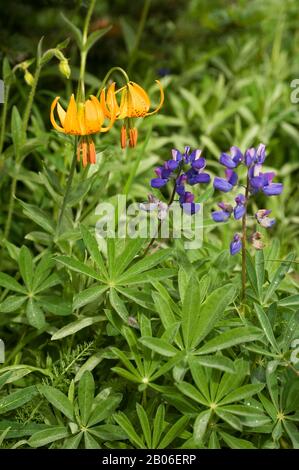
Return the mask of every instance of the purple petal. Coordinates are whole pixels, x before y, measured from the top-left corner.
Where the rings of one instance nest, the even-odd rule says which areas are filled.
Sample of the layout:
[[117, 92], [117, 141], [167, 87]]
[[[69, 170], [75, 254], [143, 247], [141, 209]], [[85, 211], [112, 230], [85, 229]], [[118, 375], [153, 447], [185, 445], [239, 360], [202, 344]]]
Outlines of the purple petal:
[[206, 166], [206, 162], [205, 158], [201, 157], [197, 159], [195, 159], [192, 163], [192, 168], [196, 169], [197, 170], [204, 168]]
[[214, 188], [223, 192], [228, 192], [232, 190], [233, 188], [232, 184], [231, 184], [226, 180], [223, 178], [215, 177], [214, 180]]
[[170, 160], [166, 162], [166, 168], [172, 171], [174, 171], [179, 165], [179, 161], [171, 160]]
[[215, 222], [224, 222], [228, 220], [231, 214], [228, 212], [224, 211], [220, 210], [222, 211], [216, 211], [212, 212], [211, 216]]
[[281, 183], [271, 183], [270, 185], [264, 186], [263, 191], [267, 196], [272, 196], [279, 195], [282, 193], [283, 189], [283, 184]]
[[226, 169], [225, 173], [228, 181], [232, 186], [234, 186], [236, 185], [238, 181], [238, 177], [237, 173], [230, 169]]
[[266, 155], [265, 151], [266, 149], [265, 145], [261, 143], [260, 143], [258, 147], [256, 152], [256, 156], [257, 162], [261, 164], [265, 161]]
[[183, 202], [182, 207], [184, 211], [184, 212], [190, 215], [192, 215], [196, 213], [200, 210], [200, 204], [192, 202], [190, 203], [184, 203]]
[[238, 253], [242, 248], [242, 242], [241, 238], [239, 234], [235, 234], [233, 240], [230, 245], [230, 251], [231, 255], [234, 255]]
[[181, 161], [182, 160], [182, 156], [181, 152], [180, 152], [176, 149], [172, 149], [172, 154], [173, 160], [177, 161]]
[[237, 220], [241, 219], [245, 213], [246, 211], [246, 206], [242, 205], [237, 205], [234, 209], [234, 218]]
[[245, 163], [247, 167], [250, 167], [254, 161], [255, 159], [256, 152], [255, 148], [249, 148], [251, 149], [247, 149], [245, 153]]
[[159, 178], [155, 178], [151, 180], [151, 186], [154, 188], [158, 188], [162, 187], [167, 184], [168, 180], [169, 179]]
[[237, 164], [238, 163], [234, 162], [230, 155], [226, 154], [227, 153], [222, 153], [220, 157], [220, 163], [230, 169], [236, 168]]
[[257, 176], [252, 178], [251, 177], [250, 182], [251, 186], [256, 189], [261, 189], [264, 185], [264, 180], [262, 176]]

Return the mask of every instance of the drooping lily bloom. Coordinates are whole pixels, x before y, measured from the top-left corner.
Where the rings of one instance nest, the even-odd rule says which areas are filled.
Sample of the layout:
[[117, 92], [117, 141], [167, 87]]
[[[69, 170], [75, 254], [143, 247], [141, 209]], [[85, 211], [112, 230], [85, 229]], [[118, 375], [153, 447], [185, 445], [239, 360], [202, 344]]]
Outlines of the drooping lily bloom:
[[[100, 132], [107, 132], [111, 127], [113, 123], [111, 120], [109, 127], [103, 127], [105, 116], [104, 112], [100, 103], [96, 97], [92, 96], [87, 100], [78, 104], [76, 102], [73, 94], [72, 93], [66, 112], [59, 103], [59, 97], [56, 97], [52, 103], [50, 114], [50, 119], [53, 126], [57, 131], [67, 134], [81, 136], [79, 141], [77, 150], [78, 160], [80, 160], [82, 155], [82, 161], [84, 168], [89, 163], [96, 163], [96, 157], [95, 146], [91, 135]], [[54, 114], [55, 107], [60, 121], [60, 125], [56, 122]]]
[[[121, 129], [121, 147], [125, 149], [128, 138], [130, 147], [135, 147], [137, 143], [137, 129], [132, 124], [131, 119], [134, 118], [144, 117], [152, 115], [158, 112], [162, 107], [164, 100], [164, 92], [161, 84], [157, 79], [156, 82], [160, 89], [160, 102], [156, 109], [152, 111], [150, 111], [151, 100], [145, 90], [141, 86], [134, 82], [130, 81], [123, 87], [115, 91], [115, 83], [111, 83], [105, 95], [105, 90], [102, 90], [101, 95], [101, 102], [105, 111], [105, 115], [113, 121], [116, 119], [124, 120], [124, 124]], [[121, 93], [120, 103], [117, 102], [117, 93]]]

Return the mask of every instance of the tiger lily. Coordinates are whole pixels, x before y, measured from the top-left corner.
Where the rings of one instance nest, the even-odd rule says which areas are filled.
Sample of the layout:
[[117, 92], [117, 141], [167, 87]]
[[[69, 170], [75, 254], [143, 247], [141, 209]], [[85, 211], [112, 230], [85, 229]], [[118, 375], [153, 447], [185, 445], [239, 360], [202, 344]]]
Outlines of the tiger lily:
[[[62, 107], [59, 102], [60, 97], [56, 97], [52, 103], [50, 114], [50, 119], [53, 126], [57, 131], [67, 134], [81, 136], [79, 142], [77, 150], [77, 157], [80, 162], [82, 154], [82, 162], [84, 168], [88, 163], [92, 164], [96, 163], [96, 155], [95, 146], [91, 135], [100, 132], [107, 132], [112, 126], [113, 122], [111, 120], [108, 127], [102, 127], [105, 118], [105, 114], [99, 101], [96, 97], [91, 95], [89, 99], [84, 102], [80, 102], [78, 106], [72, 93], [66, 112]], [[57, 124], [54, 114], [55, 107], [57, 112], [61, 125]]]
[[[114, 82], [110, 85], [105, 96], [105, 90], [102, 90], [101, 95], [101, 103], [105, 112], [105, 116], [109, 117], [113, 122], [117, 119], [121, 119], [125, 121], [121, 129], [121, 147], [125, 149], [128, 137], [130, 147], [136, 147], [138, 135], [136, 128], [132, 126], [131, 118], [145, 117], [157, 113], [162, 107], [164, 100], [164, 92], [160, 82], [157, 79], [156, 82], [160, 89], [160, 102], [156, 109], [150, 112], [150, 106], [151, 104], [149, 96], [141, 86], [134, 82], [130, 81], [122, 88], [116, 91]], [[119, 105], [116, 96], [120, 91], [121, 93], [120, 104]]]

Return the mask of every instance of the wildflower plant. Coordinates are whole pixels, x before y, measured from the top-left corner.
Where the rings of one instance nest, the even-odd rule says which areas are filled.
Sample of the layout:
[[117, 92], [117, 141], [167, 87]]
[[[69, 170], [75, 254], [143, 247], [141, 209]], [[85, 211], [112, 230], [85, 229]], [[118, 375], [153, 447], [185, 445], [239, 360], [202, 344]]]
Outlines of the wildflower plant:
[[[243, 192], [238, 194], [235, 198], [235, 206], [224, 202], [218, 203], [219, 210], [212, 212], [212, 217], [215, 222], [226, 222], [232, 217], [236, 220], [241, 220], [242, 224], [241, 233], [235, 233], [230, 244], [230, 252], [232, 256], [242, 251], [242, 278], [243, 300], [245, 296], [246, 280], [246, 254], [247, 232], [247, 220], [250, 200], [255, 198], [259, 193], [263, 193], [267, 197], [280, 195], [283, 190], [283, 183], [272, 182], [275, 177], [275, 172], [264, 172], [263, 167], [266, 157], [266, 149], [265, 145], [261, 143], [257, 148], [248, 148], [243, 155], [238, 147], [232, 146], [229, 153], [222, 153], [219, 161], [225, 168], [225, 178], [219, 177], [214, 177], [214, 188], [225, 193], [242, 188]], [[272, 211], [268, 209], [260, 209], [254, 214], [257, 224], [264, 228], [271, 228], [274, 224], [276, 219], [268, 217]], [[262, 249], [264, 245], [262, 239], [262, 234], [257, 231], [251, 234], [250, 240], [254, 249]], [[245, 185], [240, 182], [240, 169], [245, 167]]]

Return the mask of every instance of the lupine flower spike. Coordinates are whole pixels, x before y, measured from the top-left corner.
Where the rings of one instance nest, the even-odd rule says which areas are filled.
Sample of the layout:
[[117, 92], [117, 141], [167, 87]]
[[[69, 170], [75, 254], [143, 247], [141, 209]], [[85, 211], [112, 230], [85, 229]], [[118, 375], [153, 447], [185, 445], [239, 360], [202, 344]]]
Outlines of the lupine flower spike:
[[[103, 127], [105, 115], [99, 100], [94, 96], [90, 96], [90, 99], [80, 103], [79, 102], [78, 106], [72, 93], [66, 112], [59, 103], [59, 97], [56, 97], [52, 103], [50, 114], [50, 119], [53, 126], [57, 131], [73, 135], [81, 136], [78, 145], [77, 152], [78, 160], [82, 159], [83, 168], [89, 163], [96, 163], [96, 155], [94, 142], [91, 136], [99, 132], [107, 132], [112, 126], [113, 122], [111, 120], [108, 127]], [[60, 121], [60, 125], [56, 122], [54, 114], [55, 107]]]
[[[156, 109], [150, 112], [150, 106], [151, 104], [149, 96], [141, 86], [134, 82], [130, 81], [123, 87], [115, 91], [115, 83], [112, 83], [109, 87], [106, 94], [105, 90], [102, 90], [101, 95], [101, 102], [106, 116], [114, 122], [117, 118], [125, 121], [121, 129], [121, 147], [125, 148], [128, 140], [130, 148], [137, 146], [138, 134], [137, 130], [134, 126], [132, 120], [134, 118], [144, 117], [152, 115], [158, 112], [162, 107], [164, 100], [164, 92], [161, 84], [157, 79], [156, 82], [160, 89], [160, 102]], [[117, 102], [117, 93], [121, 93], [120, 103]]]
[[[222, 153], [220, 157], [220, 163], [226, 167], [226, 178], [215, 177], [214, 184], [215, 189], [225, 192], [229, 192], [237, 185], [238, 179], [238, 175], [235, 170], [241, 165], [247, 166], [247, 181], [245, 194], [238, 194], [235, 198], [235, 208], [225, 202], [217, 203], [221, 210], [212, 212], [212, 217], [215, 222], [226, 222], [232, 214], [235, 220], [246, 218], [249, 198], [260, 192], [267, 196], [275, 196], [281, 194], [284, 186], [280, 183], [272, 183], [275, 176], [275, 172], [263, 172], [262, 169], [266, 156], [265, 144], [261, 144], [256, 148], [248, 148], [243, 156], [241, 150], [234, 146], [230, 148], [230, 153]], [[275, 222], [275, 219], [268, 217], [272, 210], [261, 209], [256, 212], [255, 217], [258, 224], [265, 228], [271, 228]], [[243, 243], [245, 243], [244, 235], [235, 234], [230, 246], [231, 255], [238, 253], [242, 248]], [[259, 232], [255, 232], [251, 237], [252, 245], [257, 249], [262, 249], [264, 245], [262, 241], [262, 236]]]
[[191, 152], [190, 146], [186, 146], [183, 155], [179, 150], [175, 149], [172, 150], [172, 159], [165, 162], [163, 166], [157, 167], [155, 171], [157, 177], [151, 180], [151, 186], [154, 188], [160, 188], [164, 186], [171, 180], [174, 182], [174, 194], [176, 193], [179, 197], [179, 202], [182, 209], [187, 213], [191, 215], [199, 211], [200, 207], [200, 204], [194, 202], [194, 194], [186, 190], [186, 185], [193, 186], [197, 184], [210, 182], [210, 175], [205, 172], [206, 160], [201, 155], [201, 150], [197, 149]]

